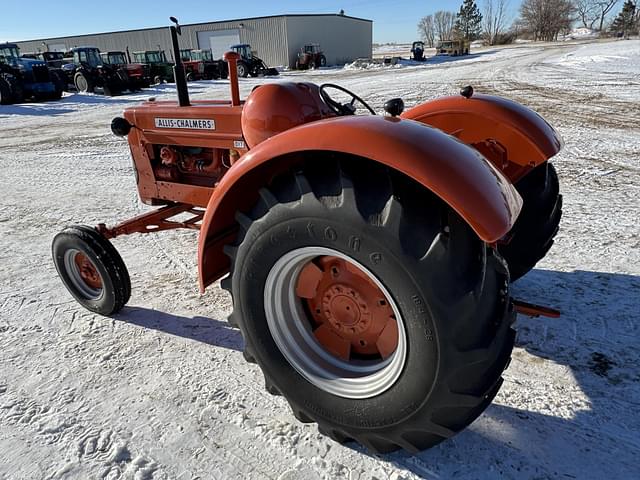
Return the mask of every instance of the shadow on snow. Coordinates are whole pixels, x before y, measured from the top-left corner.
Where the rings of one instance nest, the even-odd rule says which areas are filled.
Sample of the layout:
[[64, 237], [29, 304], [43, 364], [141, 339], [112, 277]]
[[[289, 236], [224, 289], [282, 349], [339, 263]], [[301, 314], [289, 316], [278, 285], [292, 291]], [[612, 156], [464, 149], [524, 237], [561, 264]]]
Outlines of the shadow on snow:
[[[560, 319], [535, 319], [519, 316], [516, 325], [518, 332], [517, 346], [538, 357], [566, 366], [590, 402], [590, 409], [580, 410], [571, 418], [562, 418], [497, 404], [491, 405], [469, 429], [431, 449], [414, 456], [401, 452], [376, 457], [427, 478], [558, 478], [637, 478], [640, 468], [629, 459], [640, 457], [640, 391], [639, 354], [640, 276], [582, 271], [567, 272], [534, 270], [513, 285], [512, 292], [515, 297], [558, 308], [563, 312]], [[241, 334], [225, 322], [202, 317], [187, 318], [140, 308], [127, 308], [116, 318], [122, 321], [220, 347], [241, 351], [244, 343]], [[360, 445], [349, 443], [347, 447], [364, 454], [370, 454]], [[471, 471], [462, 465], [475, 465]]]

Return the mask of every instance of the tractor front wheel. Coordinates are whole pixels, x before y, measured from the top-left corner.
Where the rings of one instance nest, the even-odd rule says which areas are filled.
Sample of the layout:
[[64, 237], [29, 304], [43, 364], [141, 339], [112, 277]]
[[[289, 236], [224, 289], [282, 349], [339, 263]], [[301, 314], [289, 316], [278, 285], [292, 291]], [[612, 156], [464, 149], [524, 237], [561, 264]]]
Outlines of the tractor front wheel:
[[515, 184], [516, 189], [523, 199], [523, 208], [516, 222], [507, 236], [506, 242], [498, 245], [498, 250], [508, 263], [511, 277], [511, 281], [515, 281], [531, 270], [547, 253], [553, 244], [556, 235], [558, 231], [562, 213], [562, 197], [559, 192], [559, 180], [553, 164], [546, 162], [533, 170]]
[[318, 423], [320, 431], [341, 442], [353, 439], [378, 453], [403, 448], [413, 453], [436, 444], [467, 426], [488, 406], [501, 384], [501, 373], [507, 365], [513, 345], [508, 274], [505, 263], [475, 235], [466, 223], [439, 199], [410, 180], [373, 166], [374, 174], [363, 176], [357, 172], [373, 170], [368, 163], [347, 172], [339, 165], [322, 160], [320, 169], [309, 169], [277, 179], [269, 188], [260, 189], [260, 200], [250, 213], [236, 215], [241, 227], [236, 245], [225, 249], [232, 262], [231, 274], [222, 284], [232, 292], [234, 308], [230, 321], [237, 323], [245, 339], [245, 359], [257, 362], [263, 371], [268, 392], [285, 396], [298, 420]]
[[54, 263], [59, 275], [65, 286], [76, 300], [88, 310], [107, 316], [111, 315], [121, 310], [130, 298], [131, 288], [129, 274], [121, 257], [109, 240], [92, 228], [85, 226], [73, 226], [67, 228], [55, 236], [52, 245], [52, 252]]
[[93, 93], [95, 87], [92, 81], [86, 76], [81, 72], [77, 72], [74, 77], [74, 84], [78, 92], [87, 93]]
[[248, 66], [245, 62], [241, 60], [242, 61], [238, 61], [237, 66], [237, 71], [238, 77], [246, 78], [249, 74], [249, 70]]

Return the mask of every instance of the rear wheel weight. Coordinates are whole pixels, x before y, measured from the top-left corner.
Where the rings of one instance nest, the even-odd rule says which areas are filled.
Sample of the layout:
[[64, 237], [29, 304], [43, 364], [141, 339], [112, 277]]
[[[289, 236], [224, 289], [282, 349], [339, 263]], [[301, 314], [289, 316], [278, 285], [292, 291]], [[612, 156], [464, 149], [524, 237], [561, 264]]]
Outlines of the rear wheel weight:
[[[236, 246], [226, 250], [232, 260], [230, 287], [234, 303], [234, 316], [244, 336], [246, 355], [258, 362], [268, 383], [284, 395], [297, 415], [318, 423], [324, 431], [341, 433], [335, 438], [354, 439], [378, 453], [403, 448], [413, 452], [435, 445], [472, 422], [486, 407], [496, 393], [513, 345], [508, 294], [508, 274], [505, 264], [477, 238], [469, 226], [437, 198], [412, 184], [408, 187], [381, 168], [372, 178], [384, 179], [370, 188], [358, 180], [355, 185], [336, 163], [334, 173], [323, 175], [308, 171], [276, 180], [248, 216], [252, 223], [243, 222]], [[351, 345], [352, 356], [326, 347], [346, 344], [343, 340], [326, 342], [327, 333], [315, 334], [323, 325], [310, 310], [309, 296], [333, 301], [334, 297], [324, 295], [333, 285], [320, 292], [298, 292], [300, 273], [311, 263], [322, 265], [322, 258], [336, 258], [348, 262], [379, 288], [394, 316], [397, 330], [387, 348], [357, 351], [357, 337]], [[356, 331], [366, 326], [352, 322]], [[364, 212], [374, 206], [377, 212]]]
[[114, 314], [122, 308], [130, 298], [131, 290], [130, 279], [125, 264], [117, 251], [109, 241], [94, 229], [86, 226], [75, 226], [67, 228], [55, 236], [52, 245], [53, 260], [59, 275], [65, 286], [77, 301], [83, 306], [89, 310], [106, 316]]

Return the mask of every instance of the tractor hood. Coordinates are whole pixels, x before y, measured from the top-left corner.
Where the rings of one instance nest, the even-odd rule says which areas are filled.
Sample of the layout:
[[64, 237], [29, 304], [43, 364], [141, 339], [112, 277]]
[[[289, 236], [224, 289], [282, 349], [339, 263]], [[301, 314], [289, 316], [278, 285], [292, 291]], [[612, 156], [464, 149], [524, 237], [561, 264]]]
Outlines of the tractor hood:
[[33, 67], [40, 66], [47, 66], [46, 62], [40, 60], [21, 57], [19, 58], [9, 58], [9, 63], [13, 66], [21, 70], [32, 71]]

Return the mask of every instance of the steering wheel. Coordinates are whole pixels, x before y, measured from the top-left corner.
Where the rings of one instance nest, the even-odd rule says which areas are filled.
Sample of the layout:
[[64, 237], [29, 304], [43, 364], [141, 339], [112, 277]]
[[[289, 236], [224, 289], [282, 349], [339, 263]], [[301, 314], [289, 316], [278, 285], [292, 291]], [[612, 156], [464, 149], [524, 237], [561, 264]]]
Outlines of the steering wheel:
[[[375, 111], [362, 99], [354, 93], [339, 85], [326, 83], [328, 84], [322, 84], [319, 91], [322, 99], [333, 112], [340, 116], [350, 115], [354, 115], [356, 111], [355, 102], [357, 101], [362, 105], [373, 115], [377, 115]], [[343, 104], [332, 99], [326, 90], [328, 88], [336, 89], [345, 93], [351, 97], [351, 102]]]

